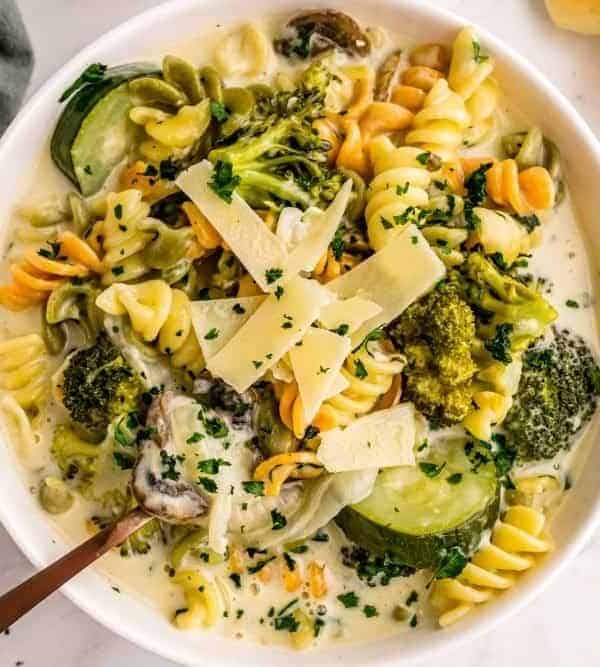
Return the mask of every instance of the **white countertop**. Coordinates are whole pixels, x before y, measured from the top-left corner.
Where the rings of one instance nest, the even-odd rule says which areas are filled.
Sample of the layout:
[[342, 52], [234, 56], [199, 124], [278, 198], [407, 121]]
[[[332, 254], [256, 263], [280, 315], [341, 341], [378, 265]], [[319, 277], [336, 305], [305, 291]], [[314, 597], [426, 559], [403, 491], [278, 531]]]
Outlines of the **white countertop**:
[[[536, 667], [598, 667], [600, 663], [600, 642], [598, 638], [598, 617], [600, 534], [596, 536], [558, 581], [528, 608], [491, 634], [445, 657], [444, 667], [506, 667], [510, 665]], [[573, 103], [595, 131], [600, 136], [600, 37], [585, 37], [557, 30], [546, 16], [542, 0], [438, 0], [437, 4], [487, 28], [523, 54], [554, 82]], [[0, 667], [20, 665], [27, 667], [170, 667], [175, 664], [145, 652], [100, 626], [59, 593], [14, 626], [9, 636], [0, 637]], [[160, 0], [17, 0], [29, 30], [37, 60], [30, 91], [34, 91], [67, 60], [102, 33], [140, 11], [158, 4]], [[0, 592], [33, 573], [33, 569], [5, 532], [0, 527]]]

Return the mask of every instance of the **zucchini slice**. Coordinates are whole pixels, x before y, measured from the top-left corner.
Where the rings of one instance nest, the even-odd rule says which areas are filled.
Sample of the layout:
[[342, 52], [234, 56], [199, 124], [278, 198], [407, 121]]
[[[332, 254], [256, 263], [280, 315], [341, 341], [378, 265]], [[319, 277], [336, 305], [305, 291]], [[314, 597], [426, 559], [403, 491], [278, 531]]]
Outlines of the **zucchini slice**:
[[477, 445], [454, 439], [438, 444], [426, 458], [425, 468], [431, 475], [426, 474], [420, 466], [389, 469], [380, 473], [370, 496], [356, 505], [345, 508], [336, 519], [346, 536], [357, 544], [374, 553], [393, 553], [406, 564], [416, 568], [436, 568], [445, 550], [457, 546], [468, 556], [478, 547], [484, 529], [492, 526], [498, 516], [500, 489], [495, 466], [489, 450]]
[[56, 165], [80, 190], [85, 197], [98, 191], [112, 170], [134, 145], [139, 130], [129, 119], [129, 111], [133, 105], [128, 88], [129, 81], [140, 76], [158, 75], [159, 71], [153, 65], [140, 63], [108, 68], [100, 81], [83, 85], [71, 98], [61, 114], [51, 139], [51, 156]]

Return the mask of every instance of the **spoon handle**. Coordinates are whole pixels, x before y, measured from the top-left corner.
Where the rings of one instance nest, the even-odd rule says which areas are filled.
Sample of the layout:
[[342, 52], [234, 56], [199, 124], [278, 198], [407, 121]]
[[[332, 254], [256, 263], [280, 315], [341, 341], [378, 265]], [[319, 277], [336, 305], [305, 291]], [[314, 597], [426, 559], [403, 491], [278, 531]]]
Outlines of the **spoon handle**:
[[56, 561], [0, 597], [0, 632], [4, 631], [22, 616], [81, 571], [113, 547], [119, 545], [132, 533], [152, 518], [137, 507], [113, 525], [109, 526]]

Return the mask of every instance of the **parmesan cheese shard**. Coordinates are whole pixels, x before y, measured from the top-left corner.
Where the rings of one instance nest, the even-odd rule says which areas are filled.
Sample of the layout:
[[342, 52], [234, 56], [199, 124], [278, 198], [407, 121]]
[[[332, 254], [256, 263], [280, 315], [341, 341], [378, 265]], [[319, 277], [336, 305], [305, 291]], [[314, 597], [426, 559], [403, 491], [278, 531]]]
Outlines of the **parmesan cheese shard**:
[[359, 344], [370, 331], [391, 321], [399, 315], [413, 302], [432, 289], [445, 274], [445, 267], [415, 225], [409, 225], [405, 231], [392, 238], [386, 246], [351, 270], [327, 284], [328, 289], [342, 299], [358, 296], [372, 301], [381, 307], [380, 312], [362, 324], [352, 336], [352, 344]]
[[264, 295], [255, 296], [191, 302], [192, 323], [206, 361], [219, 352], [248, 320], [254, 313], [265, 299]]
[[375, 412], [358, 419], [345, 428], [337, 428], [321, 433], [321, 443], [317, 452], [317, 456], [328, 472], [336, 472], [415, 465], [414, 446], [419, 434], [417, 427], [414, 406], [410, 403], [404, 403], [389, 409]]
[[264, 292], [272, 292], [295, 274], [287, 270], [288, 262], [288, 255], [284, 242], [271, 231], [249, 205], [237, 193], [233, 193], [231, 203], [227, 203], [216, 194], [209, 185], [213, 170], [211, 163], [205, 160], [188, 169], [179, 176], [175, 184], [188, 195], [215, 228], [255, 281]]
[[295, 274], [301, 271], [312, 271], [328, 248], [342, 220], [352, 193], [352, 180], [347, 180], [329, 206], [323, 211], [316, 209], [309, 209], [304, 215], [302, 224], [307, 225], [308, 228], [301, 241], [289, 252], [289, 263], [286, 270], [290, 274]]
[[340, 370], [351, 349], [350, 339], [346, 336], [341, 336], [323, 329], [309, 328], [302, 340], [302, 345], [293, 347], [290, 351], [290, 357], [295, 379], [297, 383], [303, 408], [303, 416], [305, 423], [310, 423], [314, 418], [324, 400], [331, 395], [332, 387], [339, 384]]
[[269, 295], [250, 318], [218, 353], [208, 360], [207, 367], [212, 374], [223, 379], [239, 392], [245, 391], [269, 369], [273, 367], [296, 343], [300, 342], [309, 327], [318, 317], [320, 310], [331, 299], [329, 291], [316, 281], [296, 276], [288, 282], [279, 296]]
[[342, 299], [336, 300], [324, 307], [319, 316], [319, 320], [324, 327], [331, 330], [338, 330], [341, 326], [343, 331], [351, 334], [358, 330], [363, 323], [371, 319], [380, 313], [383, 308], [374, 302], [359, 296], [355, 296], [347, 299]]

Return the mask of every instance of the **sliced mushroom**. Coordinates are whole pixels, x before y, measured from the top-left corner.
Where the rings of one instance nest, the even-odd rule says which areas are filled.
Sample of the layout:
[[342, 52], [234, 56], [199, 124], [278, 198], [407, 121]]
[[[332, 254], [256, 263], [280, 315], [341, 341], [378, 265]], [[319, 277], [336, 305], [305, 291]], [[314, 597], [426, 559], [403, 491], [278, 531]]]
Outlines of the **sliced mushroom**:
[[378, 101], [388, 101], [393, 87], [398, 78], [402, 52], [401, 50], [397, 50], [389, 54], [377, 70], [374, 92], [374, 98]]
[[305, 58], [312, 57], [328, 50], [338, 48], [352, 56], [358, 56], [365, 57], [370, 53], [371, 47], [367, 36], [354, 19], [341, 12], [332, 10], [306, 12], [294, 17], [287, 23], [283, 36], [274, 42], [275, 50], [288, 57], [294, 57]]
[[195, 520], [207, 514], [210, 502], [192, 483], [181, 478], [181, 474], [176, 469], [176, 456], [174, 449], [169, 414], [183, 401], [189, 400], [172, 392], [166, 392], [154, 399], [149, 409], [146, 421], [146, 438], [141, 443], [139, 457], [133, 472], [132, 487], [137, 500], [145, 511], [168, 522], [181, 523]]

